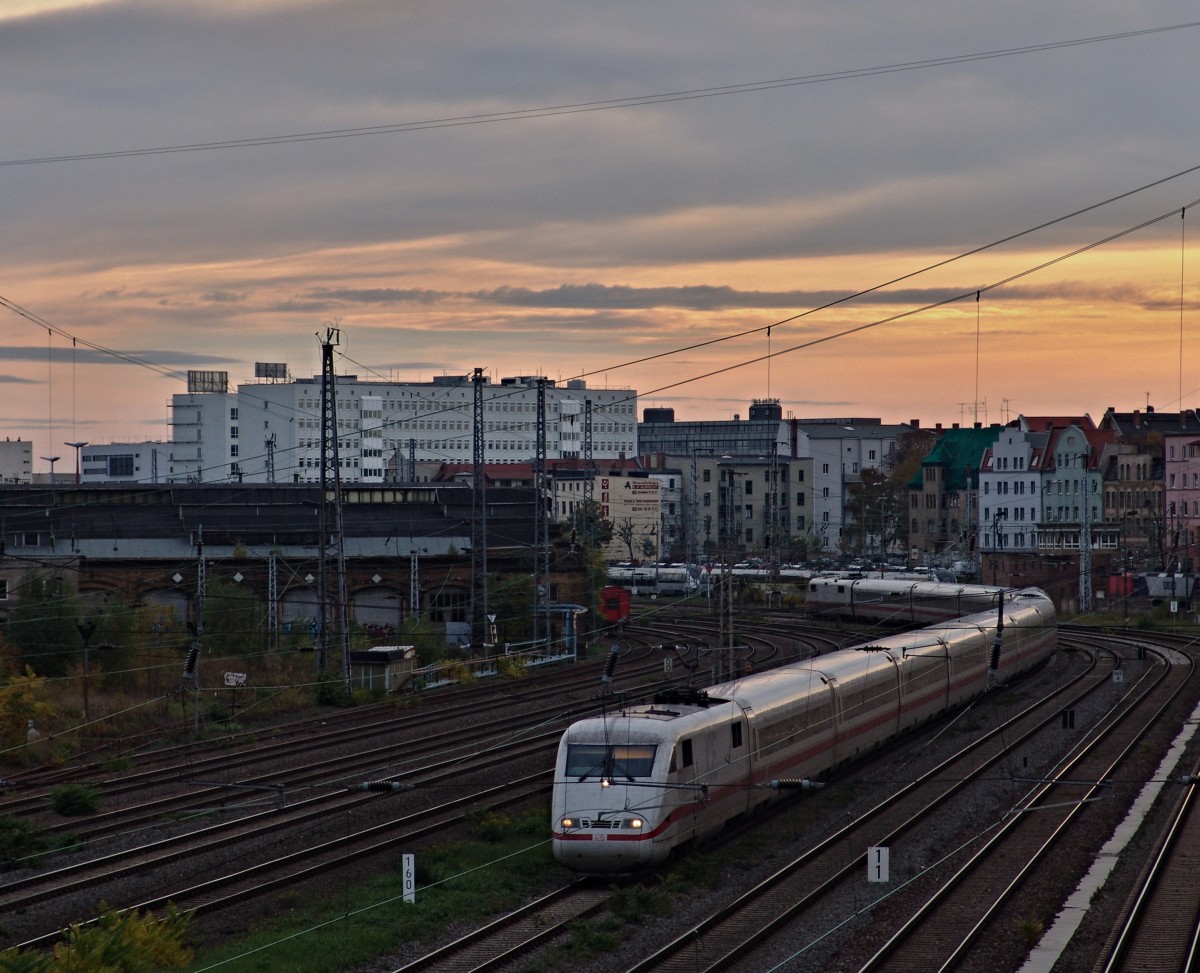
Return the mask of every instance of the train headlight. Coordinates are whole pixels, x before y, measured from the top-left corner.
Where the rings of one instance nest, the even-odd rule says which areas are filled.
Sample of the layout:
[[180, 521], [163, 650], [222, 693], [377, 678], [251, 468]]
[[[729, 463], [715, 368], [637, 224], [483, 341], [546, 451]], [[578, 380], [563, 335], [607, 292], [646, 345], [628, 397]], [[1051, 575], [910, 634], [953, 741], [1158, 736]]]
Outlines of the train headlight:
[[626, 826], [632, 829], [641, 829], [644, 825], [644, 820], [637, 817], [626, 819]]
[[568, 817], [563, 817], [560, 821], [560, 828], [565, 831], [577, 827], [578, 822], [574, 818]]

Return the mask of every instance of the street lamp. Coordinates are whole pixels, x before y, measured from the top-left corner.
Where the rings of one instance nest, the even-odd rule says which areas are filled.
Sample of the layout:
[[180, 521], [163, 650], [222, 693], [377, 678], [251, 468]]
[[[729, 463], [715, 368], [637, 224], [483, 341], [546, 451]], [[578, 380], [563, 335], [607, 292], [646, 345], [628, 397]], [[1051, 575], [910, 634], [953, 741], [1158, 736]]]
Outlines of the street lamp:
[[52, 485], [55, 481], [55, 477], [54, 464], [62, 457], [56, 456], [48, 457], [44, 456], [40, 458], [50, 464], [50, 481]]
[[76, 460], [75, 469], [75, 482], [78, 486], [81, 481], [81, 466], [80, 468], [81, 449], [90, 443], [81, 441], [79, 442], [66, 442], [63, 444], [75, 449], [75, 456]]

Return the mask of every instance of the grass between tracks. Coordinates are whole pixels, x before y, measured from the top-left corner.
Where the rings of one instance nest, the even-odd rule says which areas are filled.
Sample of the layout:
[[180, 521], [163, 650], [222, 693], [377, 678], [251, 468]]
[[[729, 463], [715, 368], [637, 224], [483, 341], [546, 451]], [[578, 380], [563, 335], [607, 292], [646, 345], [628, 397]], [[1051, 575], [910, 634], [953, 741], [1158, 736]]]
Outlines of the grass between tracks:
[[219, 970], [231, 973], [336, 973], [357, 970], [385, 956], [402, 954], [408, 943], [431, 944], [458, 922], [468, 926], [519, 907], [558, 876], [550, 852], [547, 809], [515, 818], [500, 814], [483, 814], [471, 822], [471, 838], [415, 852], [416, 891], [414, 904], [403, 901], [403, 878], [399, 853], [393, 870], [335, 890], [314, 901], [286, 892], [277, 895], [273, 917], [251, 932], [226, 941], [204, 943], [192, 971]]
[[[392, 873], [376, 876], [313, 901], [285, 893], [277, 897], [275, 916], [252, 931], [225, 941], [203, 943], [189, 973], [217, 970], [227, 973], [349, 973], [400, 967], [407, 946], [432, 947], [460, 925], [464, 931], [507, 913], [566, 881], [568, 875], [552, 861], [549, 847], [548, 808], [513, 818], [502, 814], [483, 814], [471, 822], [471, 838], [416, 852], [417, 887], [414, 904], [405, 904], [399, 855]], [[570, 938], [524, 965], [525, 973], [553, 973], [581, 960], [615, 950], [621, 945], [623, 927], [666, 912], [674, 896], [686, 895], [718, 879], [701, 863], [686, 859], [667, 872], [658, 886], [631, 885], [617, 890], [603, 914], [574, 923]]]

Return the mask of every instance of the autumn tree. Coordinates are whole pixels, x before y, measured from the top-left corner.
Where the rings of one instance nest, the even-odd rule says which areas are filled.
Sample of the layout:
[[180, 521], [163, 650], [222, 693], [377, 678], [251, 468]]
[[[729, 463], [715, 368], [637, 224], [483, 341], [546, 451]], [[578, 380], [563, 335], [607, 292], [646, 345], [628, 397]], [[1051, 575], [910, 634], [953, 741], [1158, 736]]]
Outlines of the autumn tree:
[[82, 658], [83, 639], [77, 626], [81, 618], [81, 606], [78, 596], [62, 576], [31, 571], [25, 574], [18, 585], [18, 599], [10, 611], [5, 628], [5, 638], [19, 648], [21, 661], [40, 676], [65, 676], [71, 664]]

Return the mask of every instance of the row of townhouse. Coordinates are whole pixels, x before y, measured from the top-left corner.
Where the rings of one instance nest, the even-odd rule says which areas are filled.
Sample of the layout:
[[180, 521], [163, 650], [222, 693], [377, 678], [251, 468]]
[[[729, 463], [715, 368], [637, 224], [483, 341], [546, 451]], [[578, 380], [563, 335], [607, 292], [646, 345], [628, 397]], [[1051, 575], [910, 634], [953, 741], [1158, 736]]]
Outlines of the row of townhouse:
[[[597, 469], [609, 470], [642, 456], [638, 475], [659, 484], [659, 509], [651, 516], [643, 501], [631, 512], [612, 502], [612, 517], [624, 525], [628, 558], [628, 519], [636, 521], [636, 557], [652, 549], [658, 558], [711, 559], [718, 555], [789, 557], [841, 554], [855, 525], [847, 501], [866, 471], [884, 469], [899, 439], [917, 424], [888, 425], [876, 418], [800, 419], [784, 413], [777, 399], [754, 400], [746, 418], [677, 422], [671, 409], [647, 409], [644, 422], [635, 422], [636, 393], [626, 389], [594, 389], [577, 380], [561, 384], [530, 376], [481, 381], [482, 404], [471, 376], [442, 376], [423, 383], [337, 378], [335, 396], [339, 475], [344, 484], [429, 482], [454, 467], [459, 477], [475, 457], [474, 424], [481, 424], [489, 482], [518, 479], [529, 485], [537, 448], [537, 402], [540, 385], [544, 398], [545, 455], [548, 464], [579, 464], [589, 452]], [[170, 442], [79, 444], [50, 478], [59, 483], [318, 483], [322, 474], [322, 379], [290, 379], [285, 365], [259, 364], [260, 378], [232, 389], [227, 372], [189, 372], [189, 391], [172, 396]], [[599, 498], [604, 485], [568, 479], [561, 471], [549, 480], [547, 501], [560, 519], [586, 498]], [[26, 472], [33, 447], [20, 444]], [[491, 473], [497, 467], [511, 467], [511, 476]]]
[[1164, 414], [1151, 408], [1120, 413], [1110, 407], [1098, 424], [1089, 417], [1020, 417], [1009, 425], [945, 431], [910, 484], [909, 533], [914, 551], [927, 557], [956, 560], [994, 574], [1011, 575], [1047, 557], [1077, 564], [1082, 550], [1096, 557], [1096, 570], [1137, 571], [1189, 570], [1200, 555], [1200, 422], [1193, 409]]
[[736, 415], [730, 420], [676, 421], [671, 409], [647, 409], [639, 430], [639, 448], [648, 465], [679, 482], [678, 511], [668, 516], [663, 536], [675, 539], [674, 549], [680, 559], [695, 551], [706, 557], [727, 553], [738, 558], [757, 556], [781, 561], [842, 554], [855, 531], [858, 546], [882, 545], [882, 516], [870, 526], [867, 537], [851, 509], [851, 495], [859, 488], [867, 471], [884, 472], [894, 460], [898, 442], [918, 428], [918, 423], [886, 424], [874, 417], [808, 419], [785, 416], [777, 399], [761, 399], [753, 401], [746, 420]]

